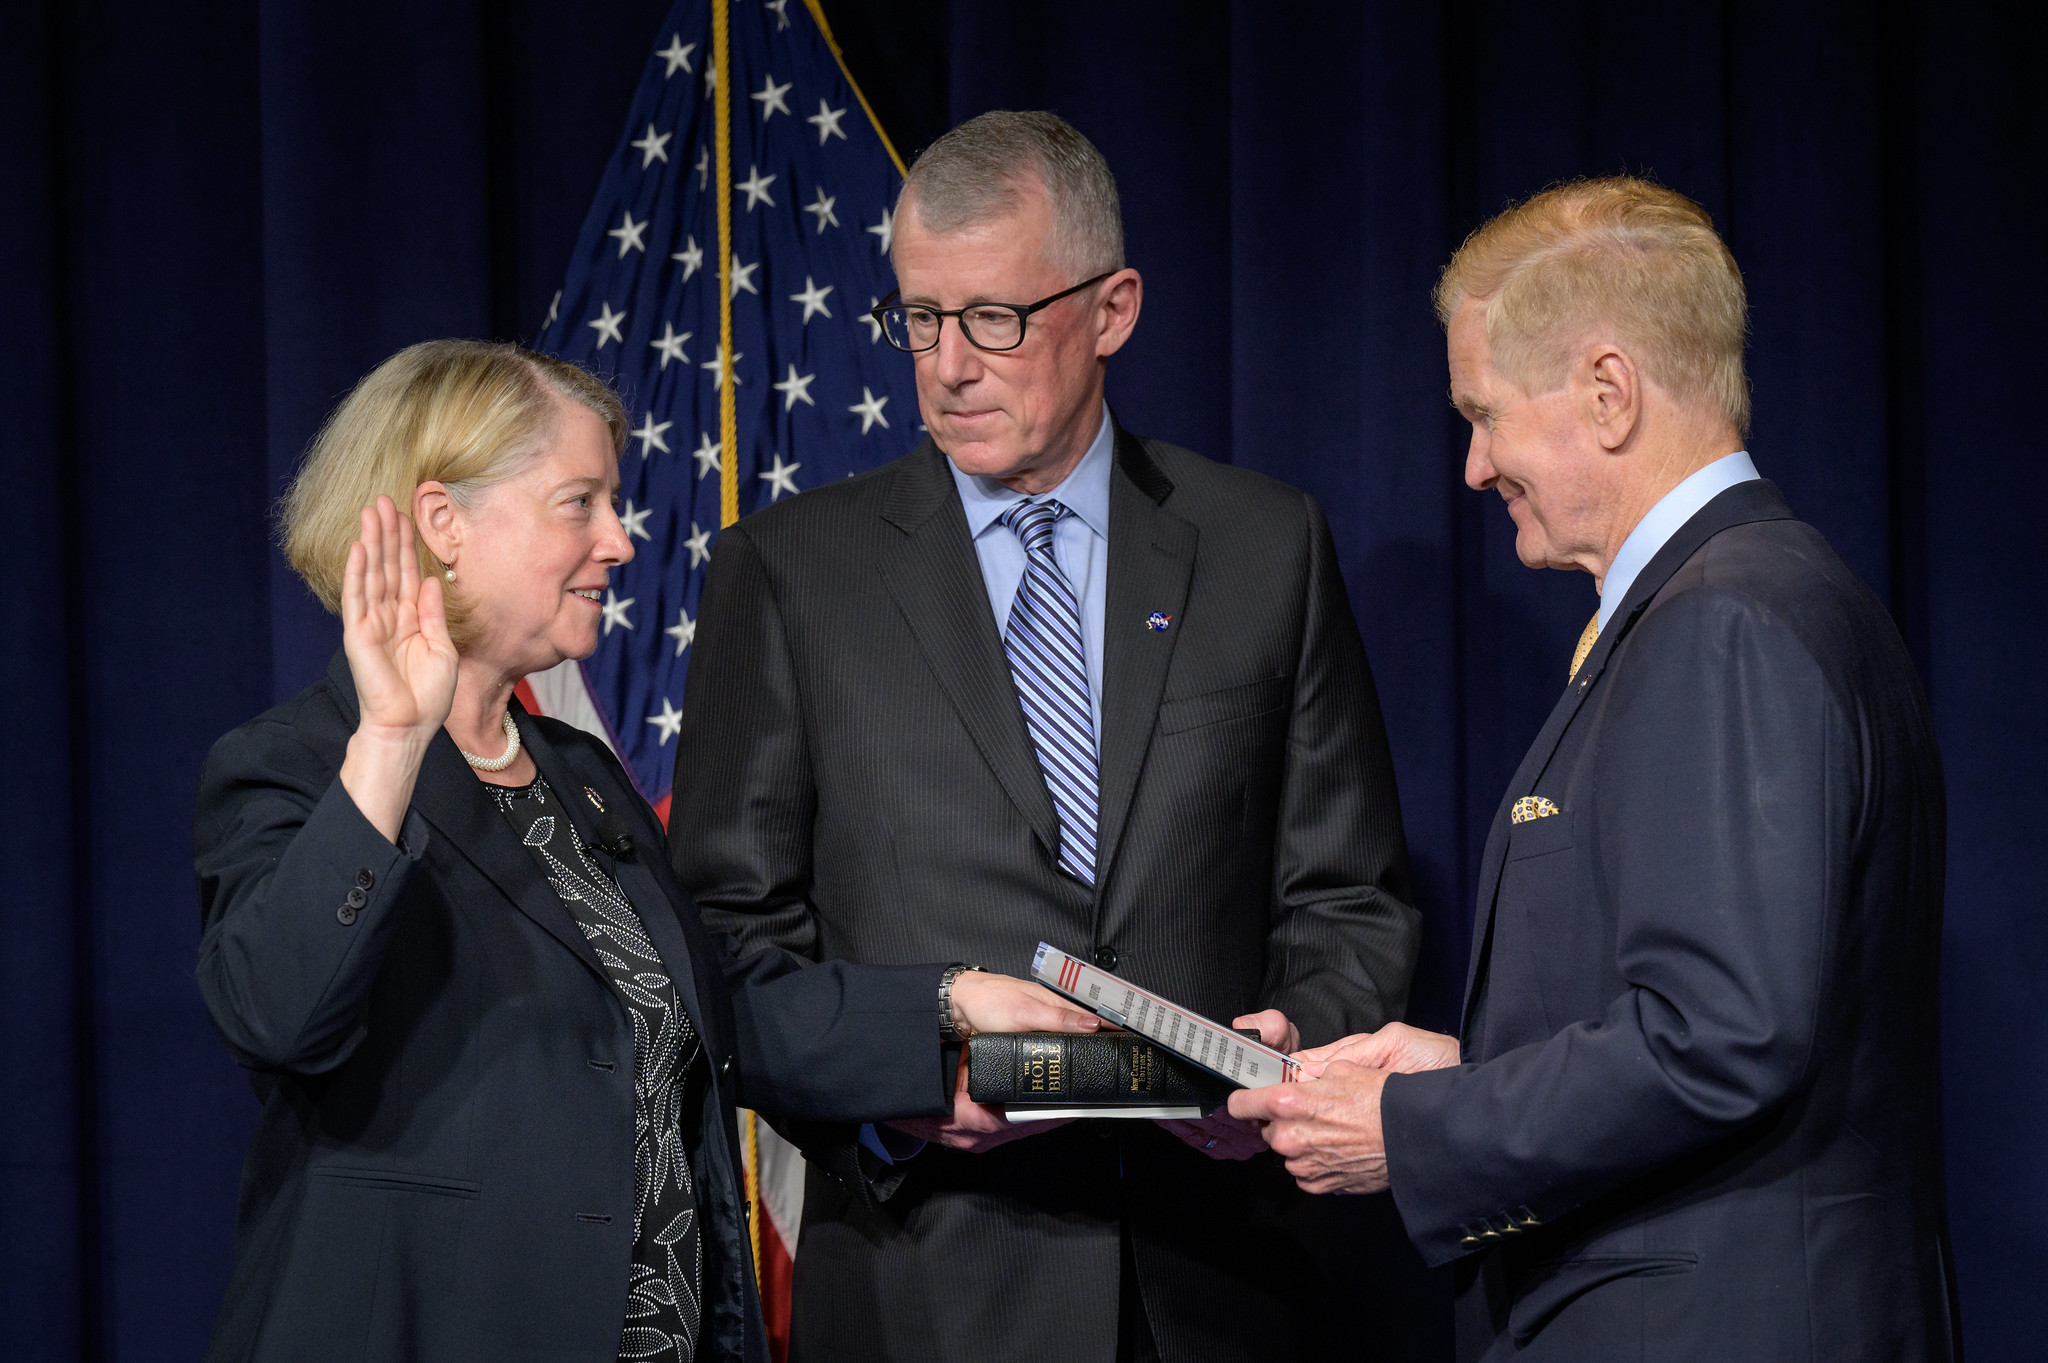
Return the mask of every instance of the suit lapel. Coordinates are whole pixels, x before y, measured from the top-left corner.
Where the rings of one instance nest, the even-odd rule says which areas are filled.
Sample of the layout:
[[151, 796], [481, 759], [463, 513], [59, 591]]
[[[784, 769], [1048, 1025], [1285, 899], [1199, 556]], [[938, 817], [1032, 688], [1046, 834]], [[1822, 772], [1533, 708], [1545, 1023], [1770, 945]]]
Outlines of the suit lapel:
[[1107, 884], [1151, 738], [1179, 627], [1151, 630], [1142, 623], [1155, 611], [1180, 621], [1188, 592], [1199, 538], [1196, 527], [1164, 509], [1173, 486], [1135, 437], [1119, 428], [1116, 432], [1116, 464], [1112, 475], [1103, 643], [1103, 732], [1100, 736], [1097, 893]]
[[929, 665], [984, 759], [1049, 854], [1055, 855], [1058, 844], [1056, 816], [1025, 723], [989, 604], [987, 590], [944, 455], [929, 440], [898, 466], [882, 514], [897, 533], [886, 536], [881, 553], [882, 576]]
[[601, 980], [607, 979], [594, 951], [504, 816], [497, 809], [444, 730], [431, 743], [415, 787], [413, 806], [457, 851], [487, 877], [527, 917], [571, 951]]
[[608, 863], [608, 867], [637, 914], [666, 966], [683, 1008], [705, 1043], [707, 1054], [726, 1054], [717, 1019], [703, 1005], [713, 986], [706, 976], [716, 956], [695, 914], [681, 911], [690, 902], [666, 864], [665, 841], [651, 814], [635, 817], [646, 805], [609, 767], [580, 751], [557, 748], [514, 701], [524, 742], [584, 845], [598, 847], [597, 820], [601, 811], [589, 797], [594, 792], [607, 808], [619, 810], [634, 824], [635, 856]]
[[1608, 661], [1661, 589], [1687, 560], [1715, 535], [1734, 526], [1764, 520], [1791, 518], [1791, 512], [1775, 485], [1765, 480], [1755, 480], [1734, 486], [1718, 495], [1675, 532], [1639, 573], [1526, 754], [1496, 812], [1483, 857], [1461, 1020], [1461, 1035], [1470, 1019], [1476, 984], [1483, 962], [1508, 846], [1512, 804], [1532, 792], [1548, 766], [1571, 723], [1603, 673]]
[[[580, 958], [601, 980], [606, 978], [595, 954], [503, 816], [495, 808], [451, 738], [444, 729], [434, 736], [422, 761], [411, 804], [413, 808], [529, 918]], [[354, 683], [344, 654], [338, 651], [330, 663], [329, 677], [351, 722], [360, 715]], [[522, 725], [522, 740], [532, 738], [531, 722]]]

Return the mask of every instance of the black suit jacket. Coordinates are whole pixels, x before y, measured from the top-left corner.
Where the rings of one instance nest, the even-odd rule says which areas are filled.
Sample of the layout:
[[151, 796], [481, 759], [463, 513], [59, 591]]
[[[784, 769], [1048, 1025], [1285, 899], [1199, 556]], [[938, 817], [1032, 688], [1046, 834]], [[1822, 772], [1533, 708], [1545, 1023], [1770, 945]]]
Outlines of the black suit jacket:
[[[1038, 941], [1101, 957], [1130, 978], [1218, 1019], [1271, 1005], [1285, 1010], [1313, 1044], [1401, 1016], [1417, 943], [1394, 782], [1374, 691], [1323, 518], [1310, 498], [1266, 478], [1118, 431], [1110, 496], [1096, 892], [1058, 869], [1056, 825], [946, 458], [930, 443], [891, 465], [761, 511], [722, 533], [705, 588], [685, 702], [670, 833], [678, 868], [710, 920], [754, 947], [875, 963], [951, 958], [1025, 976]], [[796, 1264], [795, 1352], [805, 1359], [1112, 1358], [1119, 1311], [1119, 1230], [1127, 1225], [1152, 1330], [1169, 1357], [1264, 1358], [1318, 1322], [1299, 1310], [1324, 1265], [1303, 1239], [1301, 1200], [1276, 1164], [1226, 1165], [1192, 1152], [1150, 1123], [1093, 1121], [972, 1156], [932, 1147], [878, 1181], [840, 1161], [843, 1181], [811, 1173]]]
[[[1885, 609], [1768, 482], [1728, 489], [1688, 522], [1638, 576], [1518, 771], [1493, 825], [1482, 873], [1461, 1068], [1389, 1079], [1382, 1107], [1394, 1198], [1414, 1240], [1434, 1264], [1462, 1256], [1458, 1338], [1467, 1359], [1946, 1359], [1952, 1335], [1938, 1138], [1937, 981], [1943, 858], [1943, 790], [1931, 722], [1908, 657]], [[1515, 822], [1523, 797], [1545, 800], [1558, 812]]]
[[[445, 733], [430, 745], [397, 848], [365, 821], [337, 777], [358, 712], [348, 666], [338, 654], [326, 680], [219, 741], [198, 790], [195, 839], [204, 931], [198, 974], [206, 1006], [228, 1047], [251, 1074], [264, 1109], [242, 1180], [235, 1269], [208, 1357], [218, 1360], [541, 1358], [607, 1363], [618, 1356], [635, 1206], [632, 1024], [588, 943]], [[743, 966], [705, 930], [661, 853], [663, 832], [608, 750], [587, 734], [515, 709], [524, 743], [586, 842], [596, 846], [594, 793], [611, 809], [628, 811], [641, 854], [615, 866], [701, 1036], [708, 1068], [692, 1159], [706, 1250], [703, 1358], [767, 1359], [745, 1228], [734, 1103], [834, 1121], [948, 1110], [950, 1088], [932, 1017], [940, 965], [880, 970], [811, 965], [782, 953], [755, 954]]]

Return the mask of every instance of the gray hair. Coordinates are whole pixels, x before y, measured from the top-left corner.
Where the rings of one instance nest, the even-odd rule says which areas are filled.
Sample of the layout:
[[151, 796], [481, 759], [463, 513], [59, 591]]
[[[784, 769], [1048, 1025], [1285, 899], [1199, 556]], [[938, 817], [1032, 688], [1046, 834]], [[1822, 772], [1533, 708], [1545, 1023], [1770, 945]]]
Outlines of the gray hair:
[[897, 212], [911, 201], [918, 222], [927, 230], [944, 236], [1015, 212], [1034, 180], [1046, 187], [1053, 214], [1052, 259], [1082, 277], [1123, 269], [1124, 251], [1119, 199], [1113, 176], [1098, 149], [1074, 127], [1051, 112], [998, 110], [980, 114], [945, 133], [916, 157], [897, 200]]

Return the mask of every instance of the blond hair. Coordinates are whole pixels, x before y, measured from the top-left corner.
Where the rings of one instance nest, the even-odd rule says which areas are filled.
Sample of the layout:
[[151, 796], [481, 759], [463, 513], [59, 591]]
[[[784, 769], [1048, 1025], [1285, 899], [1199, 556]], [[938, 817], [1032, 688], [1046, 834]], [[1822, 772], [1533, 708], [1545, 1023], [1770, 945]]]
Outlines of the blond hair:
[[[359, 511], [383, 494], [407, 515], [418, 484], [438, 480], [458, 504], [468, 509], [485, 489], [516, 474], [556, 436], [563, 402], [584, 406], [607, 425], [615, 456], [623, 450], [630, 427], [620, 400], [604, 383], [572, 364], [507, 343], [439, 339], [413, 345], [395, 354], [362, 379], [324, 423], [279, 507], [280, 539], [289, 562], [328, 611], [338, 613], [347, 550], [359, 533]], [[468, 638], [468, 606], [452, 583], [447, 598], [450, 635], [460, 644]], [[421, 539], [416, 541], [422, 573], [435, 574], [446, 568]]]
[[1482, 304], [1486, 335], [1498, 370], [1532, 394], [1554, 391], [1567, 376], [1572, 348], [1602, 323], [1633, 351], [1646, 377], [1682, 402], [1712, 406], [1746, 439], [1752, 411], [1745, 370], [1746, 294], [1739, 270], [1704, 209], [1685, 196], [1638, 177], [1583, 179], [1550, 188], [1486, 222], [1467, 238], [1444, 269], [1435, 291], [1435, 309], [1445, 327], [1467, 297]]

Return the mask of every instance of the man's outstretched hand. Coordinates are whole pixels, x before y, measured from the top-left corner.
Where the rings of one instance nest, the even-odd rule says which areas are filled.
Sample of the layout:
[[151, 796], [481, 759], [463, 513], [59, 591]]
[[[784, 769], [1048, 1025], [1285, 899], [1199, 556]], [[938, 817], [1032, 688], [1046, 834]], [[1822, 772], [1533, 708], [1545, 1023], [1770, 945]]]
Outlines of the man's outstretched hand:
[[1373, 1033], [1354, 1035], [1328, 1045], [1299, 1052], [1305, 1077], [1301, 1082], [1233, 1093], [1228, 1109], [1233, 1117], [1260, 1125], [1265, 1142], [1284, 1159], [1289, 1172], [1306, 1192], [1317, 1193], [1372, 1193], [1389, 1187], [1380, 1106], [1387, 1075], [1453, 1067], [1461, 1062], [1457, 1038], [1393, 1022]]
[[1380, 1117], [1380, 1096], [1389, 1072], [1332, 1060], [1319, 1078], [1233, 1092], [1228, 1109], [1237, 1120], [1262, 1123], [1265, 1142], [1284, 1159], [1286, 1168], [1304, 1190], [1311, 1193], [1373, 1193], [1389, 1187]]
[[1302, 1062], [1307, 1077], [1318, 1078], [1328, 1063], [1339, 1060], [1367, 1068], [1412, 1073], [1453, 1066], [1460, 1062], [1460, 1047], [1456, 1038], [1396, 1022], [1388, 1024], [1376, 1032], [1350, 1036], [1328, 1045], [1299, 1052], [1295, 1058]]

